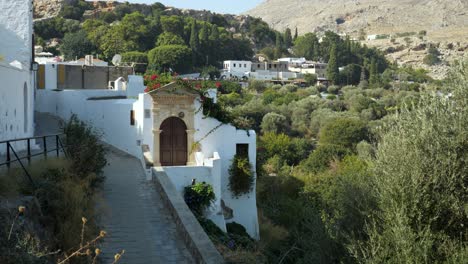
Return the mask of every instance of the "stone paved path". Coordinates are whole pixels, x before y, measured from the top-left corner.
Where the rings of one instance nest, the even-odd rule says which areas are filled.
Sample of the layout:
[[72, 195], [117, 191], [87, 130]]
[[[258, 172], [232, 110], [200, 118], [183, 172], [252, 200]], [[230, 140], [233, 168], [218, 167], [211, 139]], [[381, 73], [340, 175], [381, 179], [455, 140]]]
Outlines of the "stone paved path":
[[172, 218], [163, 204], [161, 198], [150, 182], [146, 181], [144, 171], [138, 160], [129, 155], [117, 150], [111, 150], [108, 155], [108, 165], [105, 169], [106, 181], [104, 185], [101, 224], [103, 229], [107, 232], [108, 236], [102, 245], [104, 263], [112, 263], [114, 254], [125, 248], [125, 253], [120, 263], [138, 264], [166, 263], [194, 263], [182, 240], [178, 235]]
[[[97, 211], [102, 213], [100, 217], [100, 225], [107, 233], [107, 238], [101, 246], [103, 253], [103, 264], [109, 264], [113, 262], [114, 254], [124, 249], [126, 252], [119, 263], [125, 264], [194, 263], [183, 242], [176, 232], [176, 228], [172, 218], [162, 202], [161, 198], [151, 183], [147, 181], [141, 164], [137, 159], [123, 152], [111, 147], [107, 157], [109, 163], [104, 171], [106, 178], [102, 195], [102, 200], [99, 201]], [[60, 132], [60, 120], [51, 115], [36, 112], [36, 135], [42, 135]]]

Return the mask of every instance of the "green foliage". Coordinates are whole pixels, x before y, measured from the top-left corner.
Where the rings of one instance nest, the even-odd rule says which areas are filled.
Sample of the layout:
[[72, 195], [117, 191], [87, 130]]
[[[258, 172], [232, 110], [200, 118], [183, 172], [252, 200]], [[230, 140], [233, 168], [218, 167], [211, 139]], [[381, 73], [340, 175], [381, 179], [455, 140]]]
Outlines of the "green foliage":
[[261, 126], [262, 128], [262, 132], [265, 133], [267, 132], [282, 133], [286, 132], [287, 127], [288, 127], [286, 122], [286, 117], [280, 114], [274, 113], [268, 113], [263, 117]]
[[143, 73], [146, 72], [147, 65], [148, 61], [148, 56], [146, 53], [142, 52], [134, 51], [130, 51], [132, 52], [126, 52], [121, 54], [122, 56], [122, 62], [133, 63], [142, 63], [140, 64], [136, 64], [135, 67], [135, 71], [139, 73]]
[[60, 47], [61, 52], [64, 54], [66, 60], [72, 60], [78, 58], [82, 58], [95, 52], [95, 47], [88, 39], [85, 31], [79, 31], [75, 33], [68, 33], [66, 34]]
[[184, 188], [184, 199], [186, 203], [193, 213], [198, 216], [203, 216], [204, 212], [210, 205], [215, 199], [215, 194], [213, 190], [212, 186], [204, 182], [202, 183], [197, 183], [193, 185]]
[[232, 193], [234, 197], [239, 197], [252, 191], [253, 185], [255, 180], [255, 176], [253, 171], [252, 166], [247, 157], [239, 156], [240, 155], [235, 155], [232, 161], [232, 163], [229, 169], [229, 188]]
[[327, 69], [327, 79], [331, 81], [334, 84], [338, 84], [339, 82], [339, 72], [337, 58], [337, 47], [335, 46], [333, 46], [330, 51], [330, 58], [328, 62]]
[[169, 68], [177, 72], [181, 73], [185, 72], [189, 69], [190, 65], [189, 61], [191, 60], [192, 50], [188, 47], [184, 45], [168, 45], [166, 46], [160, 46], [153, 49], [148, 53], [148, 60], [150, 69], [155, 69], [159, 71], [169, 71]]
[[170, 32], [165, 32], [160, 35], [159, 36], [157, 40], [156, 46], [173, 45], [185, 45], [185, 42], [181, 36], [180, 38], [180, 36]]
[[90, 184], [93, 188], [104, 181], [103, 170], [107, 163], [105, 156], [106, 150], [100, 142], [100, 136], [92, 127], [81, 121], [74, 115], [73, 115], [65, 125], [63, 130], [66, 136], [65, 138], [64, 145], [67, 155], [71, 162], [70, 166], [73, 172], [78, 176], [82, 178], [86, 178], [90, 175], [93, 175], [90, 180]]
[[81, 20], [83, 14], [86, 10], [91, 9], [91, 5], [85, 1], [83, 0], [73, 0], [71, 1], [65, 2], [59, 14], [61, 16], [64, 18], [68, 19]]
[[412, 108], [403, 108], [399, 115], [392, 116], [387, 124], [381, 129], [379, 143], [374, 164], [373, 186], [375, 190], [379, 213], [374, 216], [365, 230], [369, 239], [363, 242], [356, 241], [352, 248], [357, 260], [363, 263], [387, 262], [392, 263], [450, 262], [456, 259], [466, 261], [466, 230], [465, 226], [467, 219], [466, 207], [467, 195], [466, 191], [467, 163], [467, 125], [468, 111], [466, 87], [467, 68], [456, 67], [457, 72], [452, 77], [455, 81], [448, 84], [454, 95], [451, 99], [433, 94], [424, 94], [419, 102]]
[[325, 145], [319, 145], [312, 153], [301, 165], [308, 171], [312, 173], [315, 173], [323, 171], [329, 168], [331, 162], [337, 160], [341, 160], [345, 156], [351, 152], [348, 149], [340, 145], [327, 144]]
[[320, 144], [330, 144], [339, 145], [350, 149], [354, 149], [354, 148], [360, 141], [368, 139], [368, 134], [367, 130], [366, 123], [360, 120], [356, 119], [350, 119], [341, 118], [333, 120], [320, 129], [319, 139]]
[[298, 37], [294, 42], [294, 48], [293, 46], [294, 54], [299, 57], [304, 57], [309, 60], [318, 60], [320, 51], [319, 52], [320, 46], [319, 41], [316, 35], [312, 33], [308, 33], [303, 36]]
[[305, 82], [310, 86], [316, 85], [317, 83], [317, 75], [313, 74], [310, 74], [308, 73], [304, 75]]
[[207, 66], [203, 68], [201, 72], [201, 77], [210, 79], [211, 80], [215, 80], [219, 78], [221, 74], [218, 68], [213, 66]]
[[164, 32], [169, 32], [179, 36], [183, 36], [184, 34], [184, 23], [182, 17], [176, 16], [162, 16], [161, 19], [161, 25]]

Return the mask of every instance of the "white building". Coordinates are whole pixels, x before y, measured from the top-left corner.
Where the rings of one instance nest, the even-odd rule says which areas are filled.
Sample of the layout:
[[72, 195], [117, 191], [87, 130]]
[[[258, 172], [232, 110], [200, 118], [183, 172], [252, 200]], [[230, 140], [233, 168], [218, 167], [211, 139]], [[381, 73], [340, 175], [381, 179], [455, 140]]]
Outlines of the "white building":
[[[145, 88], [142, 76], [129, 76], [126, 91], [100, 90], [38, 90], [36, 109], [40, 112], [47, 112], [67, 120], [73, 112], [78, 118], [91, 124], [102, 133], [104, 141], [138, 158], [145, 167], [150, 161], [154, 167], [146, 171], [149, 178], [162, 172], [166, 173], [178, 191], [182, 196], [184, 187], [191, 185], [192, 178], [199, 182], [206, 182], [212, 185], [216, 196], [216, 200], [205, 215], [226, 232], [226, 223], [236, 222], [244, 226], [249, 234], [254, 238], [259, 238], [259, 230], [256, 205], [255, 184], [250, 192], [235, 199], [229, 189], [229, 169], [234, 155], [240, 151], [247, 153], [253, 168], [256, 168], [256, 131], [239, 130], [229, 124], [223, 124], [213, 118], [205, 117], [200, 109], [201, 103], [200, 95], [196, 92], [173, 83], [149, 93], [144, 93]], [[207, 96], [216, 97], [216, 92], [208, 91]], [[109, 99], [123, 96], [127, 99]], [[177, 142], [172, 145], [167, 142]]]
[[235, 61], [231, 60], [233, 61], [224, 61], [224, 65], [223, 69], [229, 72], [234, 72], [241, 73], [250, 72], [251, 70], [252, 62], [250, 61]]
[[[33, 136], [34, 128], [33, 122], [34, 104], [34, 96], [32, 66], [33, 48], [32, 43], [33, 27], [32, 0], [0, 0], [0, 8], [1, 12], [0, 21], [0, 123], [0, 141]], [[21, 149], [25, 143], [21, 142], [14, 145], [15, 149]], [[0, 154], [4, 153], [6, 148], [0, 144]]]
[[327, 63], [311, 62], [307, 62], [302, 64], [296, 65], [291, 65], [289, 68], [290, 71], [305, 74], [314, 74], [319, 78], [326, 78], [326, 75]]
[[226, 79], [236, 78], [241, 79], [246, 78], [251, 70], [252, 66], [252, 62], [250, 61], [238, 61], [230, 60], [228, 61], [224, 61], [223, 64], [223, 69], [221, 73], [221, 78]]

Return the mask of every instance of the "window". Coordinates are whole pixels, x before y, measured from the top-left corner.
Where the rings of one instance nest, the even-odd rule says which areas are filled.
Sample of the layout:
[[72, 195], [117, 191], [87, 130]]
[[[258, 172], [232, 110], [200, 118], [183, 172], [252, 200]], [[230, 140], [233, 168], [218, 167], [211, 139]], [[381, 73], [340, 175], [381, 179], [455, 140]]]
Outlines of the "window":
[[271, 63], [270, 65], [269, 63], [268, 68], [271, 69], [272, 67]]
[[248, 144], [236, 144], [236, 155], [244, 157], [249, 158], [248, 152], [249, 146]]
[[244, 68], [247, 68], [247, 64], [244, 64]]
[[146, 119], [151, 118], [151, 110], [149, 109], [145, 109], [144, 115], [145, 113], [145, 118], [148, 118]]
[[274, 68], [277, 68], [277, 66], [278, 65], [274, 64]]
[[133, 126], [135, 125], [135, 115], [134, 110], [130, 110], [130, 125]]
[[236, 67], [236, 63], [235, 64], [234, 62], [233, 67]]

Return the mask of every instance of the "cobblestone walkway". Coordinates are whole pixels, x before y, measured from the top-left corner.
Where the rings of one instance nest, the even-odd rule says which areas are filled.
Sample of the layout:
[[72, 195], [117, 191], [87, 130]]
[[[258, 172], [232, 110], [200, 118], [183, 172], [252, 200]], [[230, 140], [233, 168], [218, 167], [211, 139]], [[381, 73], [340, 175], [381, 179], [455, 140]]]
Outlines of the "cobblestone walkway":
[[112, 263], [114, 254], [124, 249], [125, 253], [120, 263], [139, 264], [165, 263], [169, 264], [176, 263], [194, 263], [182, 240], [177, 233], [175, 224], [171, 216], [165, 208], [159, 195], [150, 182], [146, 181], [144, 171], [138, 160], [118, 150], [111, 150], [108, 155], [108, 165], [105, 169], [106, 180], [103, 193], [101, 224], [103, 229], [107, 232], [108, 236], [102, 244], [103, 256], [103, 263]]

